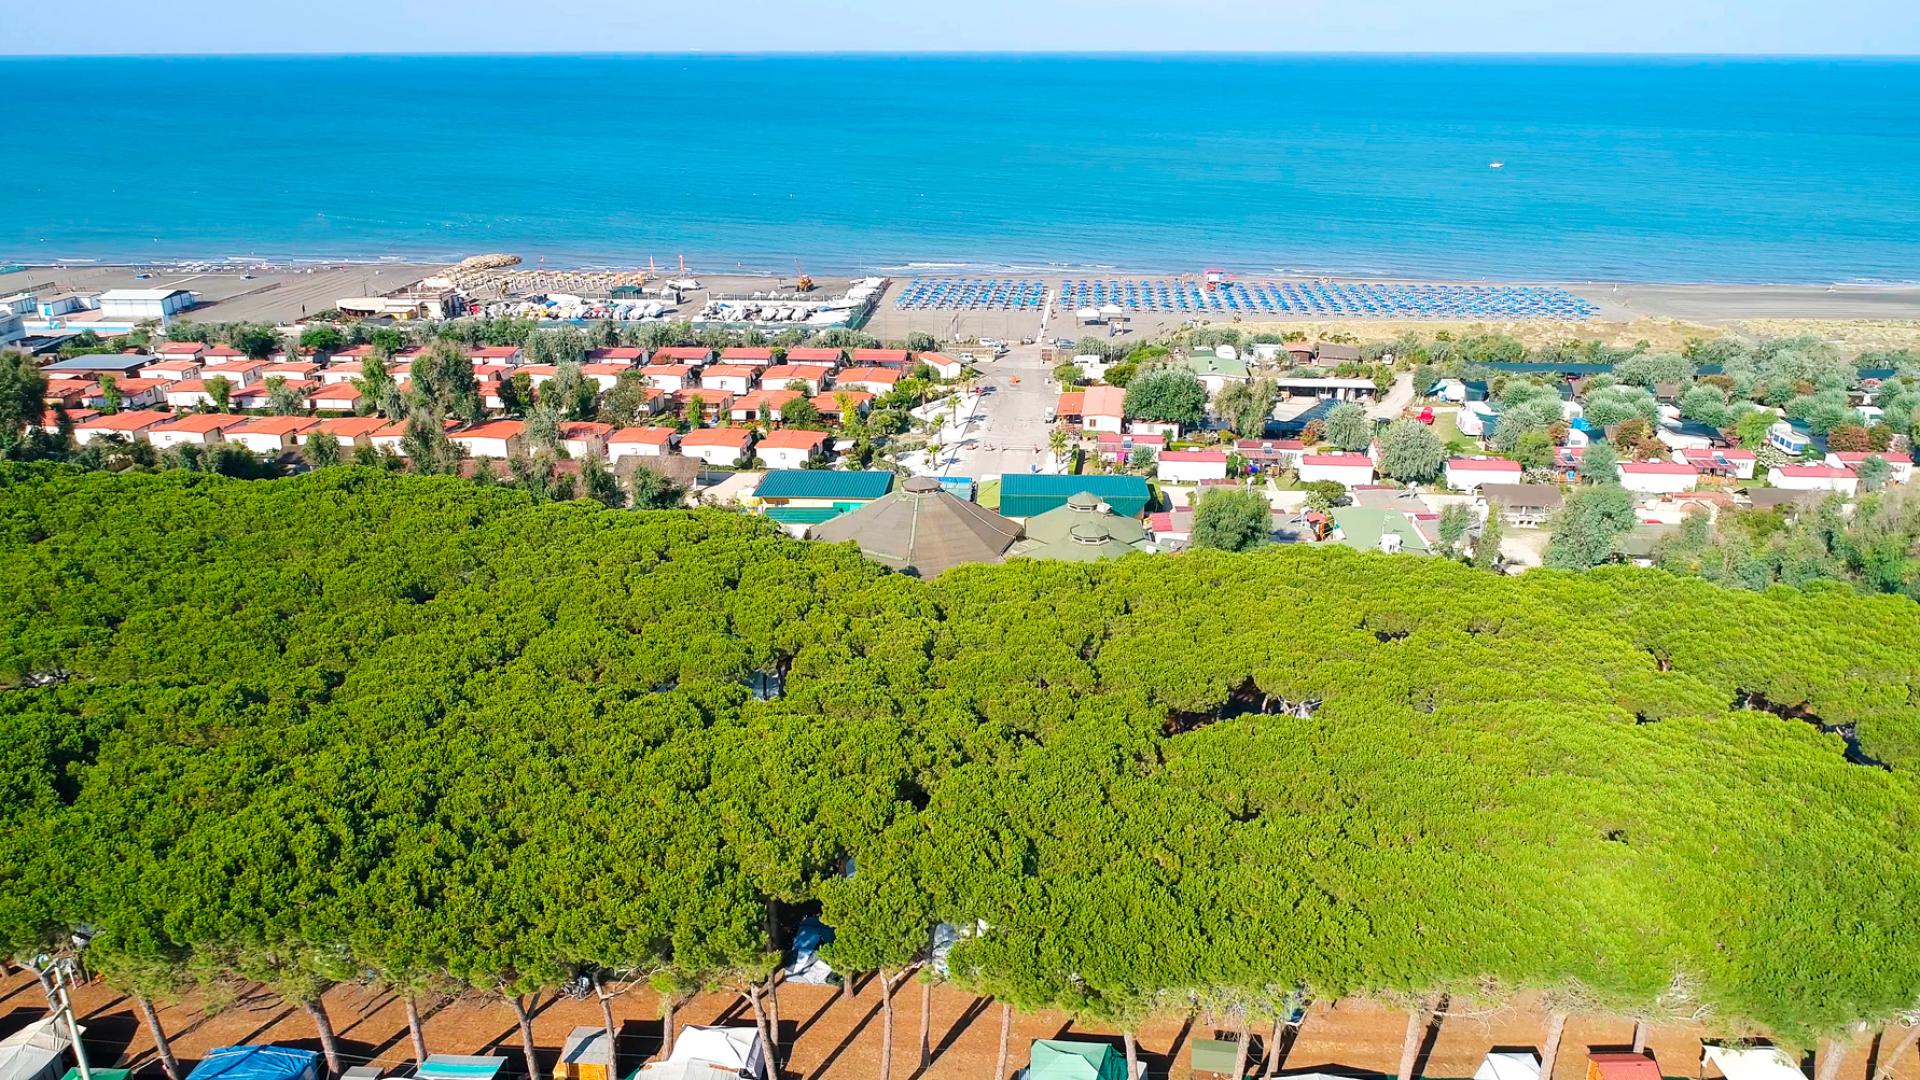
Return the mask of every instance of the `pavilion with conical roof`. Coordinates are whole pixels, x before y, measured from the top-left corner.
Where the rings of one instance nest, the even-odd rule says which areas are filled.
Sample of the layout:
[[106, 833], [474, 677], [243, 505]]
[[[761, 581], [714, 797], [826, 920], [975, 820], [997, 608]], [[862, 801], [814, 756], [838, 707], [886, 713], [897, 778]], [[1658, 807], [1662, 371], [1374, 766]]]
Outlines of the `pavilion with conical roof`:
[[897, 571], [925, 578], [934, 577], [954, 566], [969, 563], [999, 563], [1023, 534], [1021, 524], [949, 493], [934, 477], [913, 477], [894, 492], [831, 521], [810, 528], [808, 537], [825, 542], [855, 542], [866, 556]]

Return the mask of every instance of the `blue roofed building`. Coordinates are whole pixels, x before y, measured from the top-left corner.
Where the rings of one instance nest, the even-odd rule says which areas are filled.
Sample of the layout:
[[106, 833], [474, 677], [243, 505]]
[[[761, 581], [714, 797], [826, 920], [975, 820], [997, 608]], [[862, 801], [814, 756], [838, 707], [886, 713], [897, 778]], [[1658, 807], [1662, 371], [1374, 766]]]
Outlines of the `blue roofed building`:
[[749, 504], [794, 535], [802, 535], [808, 527], [824, 523], [881, 498], [892, 490], [894, 475], [884, 471], [845, 471], [796, 469], [768, 471], [752, 494]]
[[190, 1073], [188, 1080], [317, 1080], [319, 1055], [312, 1051], [272, 1045], [248, 1045], [217, 1048], [206, 1055]]
[[1088, 493], [1105, 503], [1113, 514], [1123, 517], [1139, 517], [1144, 513], [1151, 499], [1151, 493], [1144, 478], [1136, 476], [1094, 475], [1009, 474], [1002, 478], [1000, 512], [1007, 517], [1020, 518], [1034, 517], [1065, 506], [1071, 497], [1080, 493]]

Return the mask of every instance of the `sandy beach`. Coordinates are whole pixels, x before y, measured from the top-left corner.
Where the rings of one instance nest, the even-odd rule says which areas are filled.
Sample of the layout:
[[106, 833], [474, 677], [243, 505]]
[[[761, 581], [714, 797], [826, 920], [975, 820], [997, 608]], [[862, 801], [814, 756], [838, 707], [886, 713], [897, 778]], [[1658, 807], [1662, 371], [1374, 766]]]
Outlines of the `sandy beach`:
[[[1663, 284], [1568, 282], [1513, 282], [1557, 286], [1595, 304], [1599, 313], [1590, 320], [1493, 320], [1136, 314], [1121, 336], [1132, 341], [1155, 338], [1189, 325], [1219, 325], [1299, 331], [1313, 337], [1340, 332], [1362, 340], [1389, 340], [1406, 332], [1506, 332], [1531, 343], [1592, 339], [1620, 345], [1646, 340], [1658, 348], [1678, 347], [1689, 338], [1730, 333], [1754, 339], [1814, 334], [1856, 349], [1920, 347], [1920, 286]], [[444, 265], [386, 262], [240, 269], [82, 265], [33, 266], [0, 276], [0, 296], [30, 290], [46, 295], [117, 288], [183, 288], [199, 293], [201, 303], [188, 317], [201, 322], [259, 321], [285, 325], [333, 307], [341, 298], [382, 294], [447, 269]], [[902, 310], [892, 301], [910, 277], [898, 275], [865, 329], [885, 341], [924, 331], [943, 341], [1079, 336], [1084, 332], [1070, 311], [1040, 312], [1003, 310]], [[701, 273], [696, 266], [688, 271], [704, 285], [680, 309], [689, 318], [709, 295], [745, 295], [793, 286], [792, 277]], [[551, 288], [561, 272], [522, 265], [502, 277], [509, 293]], [[819, 293], [831, 296], [845, 289], [849, 278], [818, 278]], [[1057, 296], [1062, 274], [1033, 275]], [[678, 271], [656, 271], [648, 280], [663, 281]], [[1287, 280], [1274, 275], [1248, 275], [1248, 280]], [[1179, 277], [1175, 272], [1127, 276]]]

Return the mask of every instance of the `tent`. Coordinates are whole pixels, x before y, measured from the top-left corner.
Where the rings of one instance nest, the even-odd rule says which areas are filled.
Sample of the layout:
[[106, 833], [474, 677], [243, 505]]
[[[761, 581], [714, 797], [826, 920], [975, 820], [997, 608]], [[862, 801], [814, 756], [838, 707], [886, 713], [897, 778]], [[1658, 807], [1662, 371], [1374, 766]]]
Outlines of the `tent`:
[[649, 1063], [631, 1075], [628, 1080], [725, 1080], [736, 1077], [752, 1080], [768, 1080], [767, 1067], [758, 1031], [751, 1027], [713, 1027], [689, 1026], [682, 1029], [674, 1042], [672, 1054], [665, 1060]]
[[64, 1057], [72, 1042], [64, 1029], [64, 1023], [59, 1016], [49, 1016], [31, 1023], [0, 1040], [0, 1080], [52, 1080], [63, 1071]]
[[1714, 1065], [1727, 1080], [1806, 1080], [1804, 1073], [1786, 1054], [1773, 1046], [1758, 1046], [1741, 1048], [1709, 1045], [1703, 1046], [1702, 1066]]
[[[133, 1072], [129, 1069], [89, 1068], [91, 1080], [126, 1080]], [[68, 1070], [61, 1080], [83, 1080], [77, 1067]]]
[[837, 980], [834, 971], [818, 954], [818, 949], [834, 940], [834, 931], [815, 916], [809, 915], [797, 927], [793, 940], [793, 958], [784, 971], [785, 981], [816, 985], [827, 985]]
[[1125, 1056], [1110, 1044], [1073, 1040], [1036, 1040], [1032, 1047], [1026, 1080], [1127, 1080]]
[[1542, 1063], [1538, 1055], [1530, 1051], [1489, 1052], [1474, 1075], [1473, 1080], [1541, 1080]]
[[432, 1054], [416, 1070], [416, 1080], [489, 1080], [501, 1071], [507, 1061], [504, 1056]]
[[189, 1075], [189, 1080], [317, 1080], [319, 1055], [315, 1052], [271, 1045], [219, 1047], [205, 1056]]

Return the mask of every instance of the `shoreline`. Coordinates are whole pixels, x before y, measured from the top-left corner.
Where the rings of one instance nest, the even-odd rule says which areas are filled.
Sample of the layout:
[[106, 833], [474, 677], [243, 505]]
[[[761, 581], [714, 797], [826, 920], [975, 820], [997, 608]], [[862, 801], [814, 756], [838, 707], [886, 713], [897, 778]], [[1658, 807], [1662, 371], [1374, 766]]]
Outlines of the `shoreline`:
[[[1502, 285], [1594, 289], [1617, 287], [1707, 289], [1816, 289], [1883, 290], [1920, 289], [1920, 279], [1859, 278], [1827, 280], [1696, 279], [1503, 275], [1433, 275], [1410, 272], [1261, 267], [1215, 263], [1172, 269], [1122, 263], [1065, 263], [934, 261], [900, 263], [887, 261], [846, 266], [801, 260], [816, 277], [884, 276], [896, 279], [994, 276], [1037, 278], [1086, 277], [1197, 278], [1205, 269], [1222, 269], [1232, 277], [1251, 280], [1401, 283], [1433, 285]], [[116, 257], [15, 258], [0, 252], [0, 265], [53, 272], [113, 271], [234, 272], [262, 269], [278, 272], [303, 272], [312, 269], [448, 266], [483, 252], [439, 253], [358, 255], [268, 254], [144, 258]], [[613, 259], [555, 259], [534, 255], [513, 269], [678, 275], [679, 267]], [[735, 278], [792, 278], [790, 267], [724, 266], [725, 259], [689, 259], [685, 274]]]

